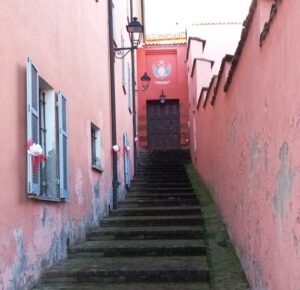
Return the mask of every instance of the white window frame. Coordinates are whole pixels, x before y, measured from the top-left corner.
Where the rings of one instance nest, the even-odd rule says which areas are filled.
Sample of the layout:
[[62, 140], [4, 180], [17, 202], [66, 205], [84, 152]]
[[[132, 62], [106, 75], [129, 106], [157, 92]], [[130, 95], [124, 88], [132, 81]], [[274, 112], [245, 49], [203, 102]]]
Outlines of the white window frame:
[[99, 172], [103, 172], [104, 171], [102, 166], [101, 151], [101, 132], [99, 128], [93, 123], [91, 123], [91, 168]]

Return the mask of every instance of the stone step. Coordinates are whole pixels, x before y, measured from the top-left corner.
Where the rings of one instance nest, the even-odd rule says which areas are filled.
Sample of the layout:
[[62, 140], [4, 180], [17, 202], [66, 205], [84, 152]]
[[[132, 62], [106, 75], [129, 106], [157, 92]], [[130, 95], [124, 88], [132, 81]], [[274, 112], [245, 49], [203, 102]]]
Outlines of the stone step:
[[132, 183], [131, 185], [131, 189], [142, 189], [146, 187], [157, 188], [189, 188], [191, 187], [190, 183], [186, 182], [174, 183], [176, 182], [170, 183], [171, 182], [161, 183], [148, 183], [144, 182], [146, 183]]
[[44, 283], [64, 283], [85, 282], [89, 283], [102, 282], [182, 282], [207, 282], [209, 278], [209, 274], [207, 264], [207, 260], [205, 256], [187, 257], [133, 257], [129, 258], [125, 257], [111, 258], [112, 257], [69, 259], [62, 264], [46, 272], [40, 280]]
[[169, 173], [181, 173], [186, 174], [186, 172], [185, 168], [179, 167], [171, 167], [153, 166], [149, 167], [149, 166], [147, 167], [139, 167], [137, 170], [137, 172], [145, 172], [156, 173], [156, 172], [168, 174]]
[[94, 230], [87, 235], [87, 241], [104, 240], [138, 240], [149, 239], [153, 240], [162, 239], [202, 239], [204, 236], [204, 230], [203, 226], [172, 226], [160, 227], [156, 226], [154, 227], [127, 227], [129, 228], [121, 227], [101, 227]]
[[118, 210], [112, 210], [111, 213], [112, 216], [139, 216], [160, 215], [194, 215], [201, 214], [201, 207], [199, 206], [168, 206], [164, 207], [149, 207], [129, 208], [125, 208], [127, 207], [116, 209]]
[[177, 172], [172, 173], [174, 172], [169, 172], [165, 170], [160, 172], [156, 172], [150, 171], [152, 170], [142, 172], [142, 171], [137, 170], [137, 172], [136, 176], [146, 175], [144, 174], [149, 175], [166, 176], [170, 175], [173, 176], [177, 175], [178, 177], [182, 177], [186, 178], [188, 177], [186, 171], [184, 170], [180, 172], [180, 174], [175, 173]]
[[[152, 184], [153, 186], [157, 187], [161, 186], [178, 187], [176, 186], [183, 187], [189, 187], [191, 186], [190, 182], [186, 181], [173, 181], [175, 182], [163, 181], [163, 180], [160, 182], [150, 182], [139, 180], [137, 180], [133, 179], [131, 183], [132, 185], [137, 186], [148, 186]], [[185, 185], [187, 186], [184, 186]]]
[[171, 177], [160, 177], [162, 176], [154, 177], [148, 177], [141, 175], [139, 176], [135, 176], [134, 178], [134, 182], [189, 182], [189, 180], [187, 176], [175, 176], [175, 178]]
[[137, 175], [141, 175], [158, 176], [186, 176], [186, 174], [185, 170], [176, 171], [160, 170], [137, 170]]
[[207, 255], [206, 246], [203, 240], [195, 239], [191, 240], [142, 240], [128, 241], [124, 240], [112, 241], [90, 241], [70, 247], [68, 255], [69, 258], [90, 257], [95, 257], [95, 255], [106, 257], [125, 257], [148, 256], [176, 256]]
[[176, 200], [156, 199], [151, 199], [153, 200], [145, 199], [141, 199], [127, 198], [126, 200], [122, 201], [121, 200], [118, 204], [120, 208], [125, 207], [144, 207], [148, 206], [152, 207], [159, 206], [192, 206], [199, 205], [199, 201], [196, 199], [182, 199]]
[[133, 190], [135, 189], [130, 189], [129, 192], [136, 192], [153, 193], [193, 193], [194, 191], [192, 187], [178, 188], [174, 187], [176, 188], [167, 187], [163, 188], [147, 187], [142, 188], [144, 189]]
[[171, 164], [167, 165], [157, 164], [145, 164], [138, 167], [138, 169], [143, 170], [141, 169], [157, 170], [181, 170], [181, 171], [185, 169], [183, 165], [181, 164]]
[[33, 289], [38, 290], [96, 290], [100, 290], [98, 289], [105, 290], [211, 290], [209, 283], [201, 282], [197, 282], [191, 283], [187, 282], [167, 283], [169, 282], [163, 283], [155, 283], [150, 282], [146, 283], [88, 283], [56, 283], [39, 285]]
[[119, 216], [105, 218], [101, 223], [101, 227], [110, 227], [114, 226], [121, 227], [121, 226], [128, 227], [134, 227], [141, 226], [145, 227], [158, 226], [193, 226], [202, 224], [202, 220], [201, 216], [197, 215], [177, 216], [179, 215], [172, 216], [168, 216], [164, 215], [162, 216], [148, 216], [118, 217]]
[[169, 172], [159, 172], [147, 171], [145, 172], [137, 172], [137, 176], [151, 177], [168, 178], [178, 178], [180, 180], [182, 178], [186, 178], [187, 176], [185, 172], [184, 171], [180, 172]]
[[170, 200], [179, 199], [196, 199], [197, 197], [198, 196], [194, 193], [164, 193], [166, 192], [160, 193], [151, 193], [133, 192], [129, 191], [127, 194], [127, 199], [131, 198], [140, 199], [166, 199]]

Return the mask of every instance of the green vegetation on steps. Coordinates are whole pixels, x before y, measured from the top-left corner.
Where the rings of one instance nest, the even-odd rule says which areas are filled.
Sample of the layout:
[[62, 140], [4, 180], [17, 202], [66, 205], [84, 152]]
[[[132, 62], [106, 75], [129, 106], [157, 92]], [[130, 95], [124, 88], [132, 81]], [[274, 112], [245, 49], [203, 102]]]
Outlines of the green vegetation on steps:
[[225, 227], [221, 219], [216, 206], [208, 190], [192, 165], [187, 165], [186, 167], [192, 186], [200, 201], [204, 219], [205, 234], [205, 238], [208, 245], [208, 264], [210, 273], [211, 285], [212, 289], [217, 290], [248, 290], [250, 288], [235, 252], [228, 235]]

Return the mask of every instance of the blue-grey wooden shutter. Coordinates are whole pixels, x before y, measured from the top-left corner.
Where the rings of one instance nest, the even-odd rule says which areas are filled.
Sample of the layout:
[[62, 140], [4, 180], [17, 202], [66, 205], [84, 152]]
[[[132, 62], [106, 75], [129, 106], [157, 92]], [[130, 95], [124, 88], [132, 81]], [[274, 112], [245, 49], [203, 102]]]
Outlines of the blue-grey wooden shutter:
[[[37, 68], [29, 57], [27, 60], [27, 140], [28, 144], [33, 143], [39, 144], [39, 80]], [[36, 171], [33, 171], [33, 161], [31, 155], [27, 154], [27, 191], [29, 196], [35, 196], [40, 194], [40, 170], [39, 165]]]
[[68, 146], [67, 123], [67, 105], [66, 98], [60, 90], [58, 93], [58, 113], [59, 135], [59, 182], [60, 194], [60, 198], [65, 199], [69, 198], [69, 175], [68, 152]]
[[[131, 185], [131, 181], [130, 166], [130, 157], [129, 153], [125, 148], [124, 151], [124, 169], [125, 181], [125, 185], [128, 189]], [[130, 146], [128, 138], [127, 133], [124, 133], [123, 138], [124, 147], [128, 147]]]

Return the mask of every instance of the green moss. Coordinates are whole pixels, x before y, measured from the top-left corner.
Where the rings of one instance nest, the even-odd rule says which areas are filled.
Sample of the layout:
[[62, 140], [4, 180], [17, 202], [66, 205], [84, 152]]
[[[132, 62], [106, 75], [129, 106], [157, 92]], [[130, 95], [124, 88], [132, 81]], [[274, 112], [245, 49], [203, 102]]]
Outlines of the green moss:
[[232, 246], [225, 227], [221, 219], [216, 206], [209, 191], [201, 179], [192, 165], [188, 165], [186, 169], [193, 188], [198, 197], [201, 204], [204, 220], [204, 224], [206, 232], [205, 238], [208, 245], [208, 263], [210, 274], [212, 289], [217, 289], [230, 290], [235, 289], [237, 284], [239, 290], [250, 289], [238, 259]]

